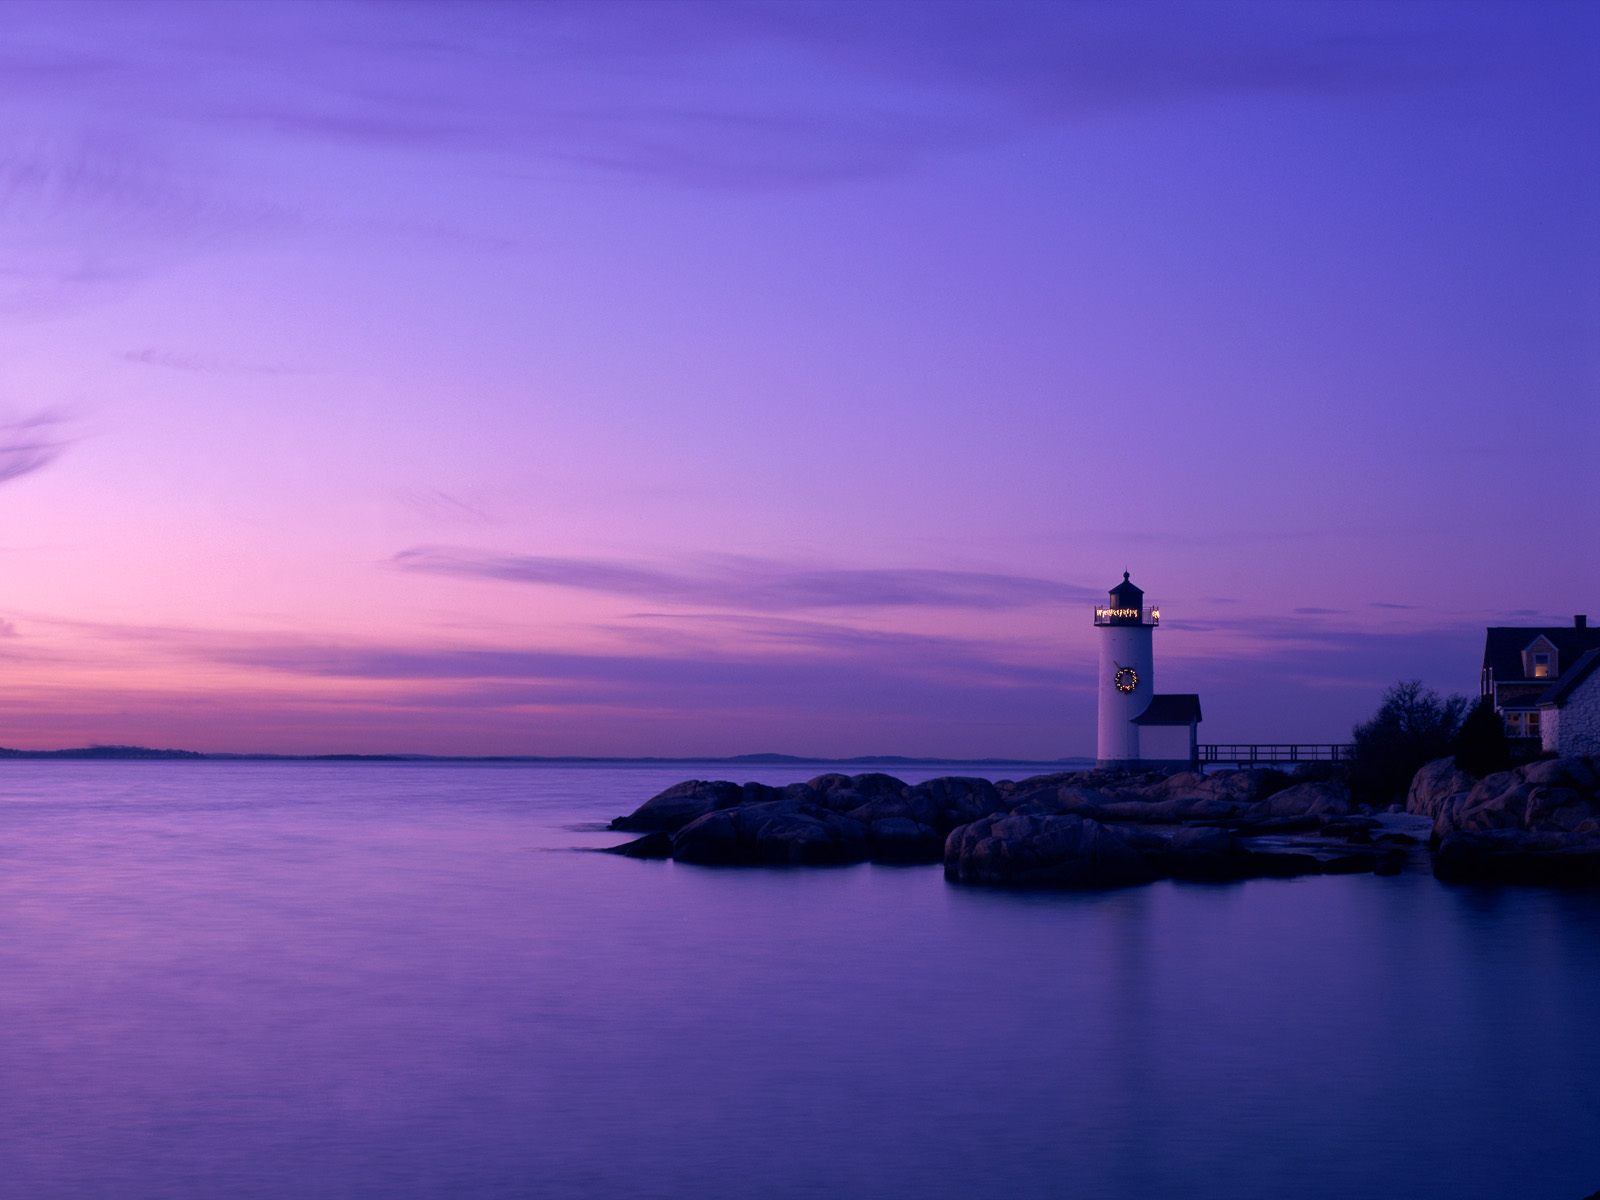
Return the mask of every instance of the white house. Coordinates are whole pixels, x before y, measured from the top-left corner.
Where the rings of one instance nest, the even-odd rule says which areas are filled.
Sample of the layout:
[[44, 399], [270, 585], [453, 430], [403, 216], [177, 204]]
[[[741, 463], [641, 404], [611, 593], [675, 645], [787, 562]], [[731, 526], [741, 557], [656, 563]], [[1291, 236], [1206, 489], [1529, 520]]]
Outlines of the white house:
[[1592, 649], [1582, 655], [1542, 697], [1539, 704], [1541, 745], [1544, 751], [1562, 756], [1575, 755], [1600, 755], [1600, 649]]
[[1492, 700], [1495, 709], [1504, 721], [1507, 735], [1530, 748], [1542, 743], [1543, 702], [1554, 687], [1559, 687], [1584, 654], [1600, 647], [1600, 629], [1589, 627], [1585, 614], [1578, 614], [1570, 626], [1512, 627], [1491, 627], [1487, 628], [1481, 679], [1481, 693]]

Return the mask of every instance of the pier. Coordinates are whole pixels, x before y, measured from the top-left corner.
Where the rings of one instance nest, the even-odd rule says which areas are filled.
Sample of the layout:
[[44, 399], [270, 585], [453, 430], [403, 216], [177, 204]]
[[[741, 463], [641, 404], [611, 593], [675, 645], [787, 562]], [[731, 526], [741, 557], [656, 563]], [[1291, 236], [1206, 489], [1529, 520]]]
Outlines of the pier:
[[1244, 766], [1266, 764], [1290, 764], [1306, 762], [1345, 762], [1353, 758], [1354, 744], [1254, 743], [1250, 744], [1201, 744], [1197, 746], [1197, 760], [1200, 765], [1225, 764]]

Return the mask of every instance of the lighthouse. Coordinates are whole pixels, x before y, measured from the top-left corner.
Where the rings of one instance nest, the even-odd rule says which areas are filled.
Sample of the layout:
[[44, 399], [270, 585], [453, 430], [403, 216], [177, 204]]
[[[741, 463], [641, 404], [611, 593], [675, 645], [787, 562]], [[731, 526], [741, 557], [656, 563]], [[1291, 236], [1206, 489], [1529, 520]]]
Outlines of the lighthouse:
[[1143, 591], [1131, 582], [1126, 570], [1121, 583], [1110, 590], [1107, 605], [1095, 609], [1094, 622], [1099, 631], [1097, 767], [1120, 767], [1136, 765], [1140, 758], [1139, 727], [1133, 722], [1146, 710], [1154, 693], [1153, 632], [1159, 622], [1159, 609], [1145, 607]]
[[1094, 623], [1099, 633], [1097, 750], [1096, 766], [1106, 768], [1190, 767], [1198, 760], [1197, 727], [1201, 718], [1198, 694], [1156, 695], [1154, 688], [1153, 634], [1160, 621], [1159, 607], [1146, 603], [1144, 592], [1132, 583], [1126, 570], [1120, 583], [1109, 591], [1107, 603], [1094, 609]]

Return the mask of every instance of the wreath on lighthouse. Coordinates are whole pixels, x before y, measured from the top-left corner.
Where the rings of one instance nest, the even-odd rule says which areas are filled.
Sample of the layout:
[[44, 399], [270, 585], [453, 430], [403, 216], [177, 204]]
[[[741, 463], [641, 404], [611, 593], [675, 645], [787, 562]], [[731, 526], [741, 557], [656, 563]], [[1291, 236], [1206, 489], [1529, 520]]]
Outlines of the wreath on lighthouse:
[[1138, 676], [1135, 668], [1119, 665], [1114, 677], [1114, 683], [1118, 691], [1124, 694], [1130, 694], [1136, 689], [1138, 682]]

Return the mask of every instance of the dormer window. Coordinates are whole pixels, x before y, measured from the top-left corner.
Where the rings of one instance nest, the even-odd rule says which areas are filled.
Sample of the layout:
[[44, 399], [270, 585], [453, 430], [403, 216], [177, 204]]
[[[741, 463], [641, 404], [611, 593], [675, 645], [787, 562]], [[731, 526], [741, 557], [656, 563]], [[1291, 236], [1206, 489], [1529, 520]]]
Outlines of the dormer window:
[[1557, 678], [1560, 670], [1558, 649], [1549, 638], [1541, 635], [1524, 647], [1521, 653], [1523, 678], [1529, 680], [1545, 680]]

